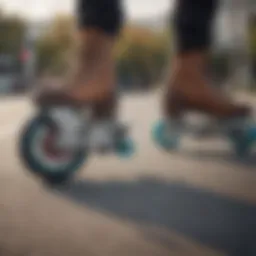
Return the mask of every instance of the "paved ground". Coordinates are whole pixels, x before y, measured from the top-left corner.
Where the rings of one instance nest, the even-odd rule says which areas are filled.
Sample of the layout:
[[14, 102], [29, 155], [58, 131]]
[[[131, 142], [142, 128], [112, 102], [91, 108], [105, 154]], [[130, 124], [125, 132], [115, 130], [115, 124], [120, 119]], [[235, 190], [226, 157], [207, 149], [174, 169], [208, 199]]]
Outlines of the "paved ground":
[[132, 125], [132, 133], [138, 144], [138, 154], [130, 160], [121, 160], [114, 157], [91, 158], [87, 165], [80, 171], [73, 183], [59, 189], [50, 189], [43, 186], [40, 181], [29, 175], [19, 162], [16, 149], [18, 130], [33, 110], [25, 98], [2, 99], [0, 105], [0, 157], [0, 256], [7, 256], [145, 256], [174, 256], [209, 255], [255, 256], [256, 218], [256, 155], [242, 161], [234, 158], [226, 142], [217, 139], [205, 141], [200, 141], [186, 138], [179, 153], [168, 154], [155, 147], [150, 139], [149, 133], [150, 125], [159, 116], [156, 96], [143, 96], [126, 97], [122, 103], [122, 117]]

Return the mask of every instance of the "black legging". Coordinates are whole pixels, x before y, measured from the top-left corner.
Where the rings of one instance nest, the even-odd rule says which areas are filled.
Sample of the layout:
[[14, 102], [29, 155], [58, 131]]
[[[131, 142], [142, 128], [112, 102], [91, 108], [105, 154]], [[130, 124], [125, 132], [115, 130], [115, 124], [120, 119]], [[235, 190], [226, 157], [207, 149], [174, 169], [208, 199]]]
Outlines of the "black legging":
[[[218, 4], [218, 0], [176, 0], [174, 20], [174, 25], [177, 42], [177, 47], [180, 52], [185, 52], [193, 50], [200, 50], [208, 48], [210, 46], [211, 42], [212, 27], [214, 14]], [[122, 26], [123, 22], [123, 15], [122, 0], [77, 0], [78, 2], [77, 8], [78, 14], [78, 21], [80, 28], [94, 27], [101, 30], [106, 33], [112, 35], [116, 35]]]

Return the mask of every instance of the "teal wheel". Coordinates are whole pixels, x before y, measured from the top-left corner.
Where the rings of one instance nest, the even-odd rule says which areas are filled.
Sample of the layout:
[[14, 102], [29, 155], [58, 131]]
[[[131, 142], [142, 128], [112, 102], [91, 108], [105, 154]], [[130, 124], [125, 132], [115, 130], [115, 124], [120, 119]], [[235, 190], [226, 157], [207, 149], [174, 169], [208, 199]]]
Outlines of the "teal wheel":
[[62, 150], [56, 147], [55, 142], [56, 140], [57, 128], [52, 119], [45, 115], [39, 115], [31, 120], [25, 127], [20, 138], [19, 149], [21, 158], [24, 164], [30, 172], [39, 176], [47, 182], [52, 184], [65, 182], [79, 169], [86, 159], [87, 154], [83, 149], [75, 150]]
[[230, 138], [234, 146], [235, 152], [239, 157], [245, 157], [250, 154], [253, 149], [255, 145], [256, 139], [256, 126], [251, 126], [244, 132], [246, 133], [242, 136], [237, 135], [237, 136], [234, 134], [231, 135]]
[[131, 138], [127, 137], [126, 138], [119, 140], [116, 144], [115, 150], [116, 150], [117, 155], [123, 158], [129, 158], [134, 155], [135, 151], [135, 145]]
[[168, 131], [167, 125], [163, 120], [159, 120], [153, 127], [152, 132], [152, 137], [154, 142], [162, 148], [167, 151], [176, 150], [179, 146], [179, 137], [174, 135], [170, 134], [170, 131]]

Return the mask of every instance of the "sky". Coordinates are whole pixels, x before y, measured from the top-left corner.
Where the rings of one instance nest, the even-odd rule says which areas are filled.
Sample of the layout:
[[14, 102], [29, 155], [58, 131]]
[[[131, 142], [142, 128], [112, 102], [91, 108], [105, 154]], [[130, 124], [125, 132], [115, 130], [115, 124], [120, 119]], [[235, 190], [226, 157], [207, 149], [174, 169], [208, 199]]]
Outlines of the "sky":
[[[55, 14], [59, 12], [72, 13], [74, 9], [75, 0], [0, 0], [0, 6], [3, 6], [6, 11], [11, 12], [15, 12], [25, 16], [30, 19], [34, 20], [38, 20], [51, 18]], [[173, 5], [173, 0], [123, 0], [125, 7], [128, 19], [147, 18], [163, 14]]]

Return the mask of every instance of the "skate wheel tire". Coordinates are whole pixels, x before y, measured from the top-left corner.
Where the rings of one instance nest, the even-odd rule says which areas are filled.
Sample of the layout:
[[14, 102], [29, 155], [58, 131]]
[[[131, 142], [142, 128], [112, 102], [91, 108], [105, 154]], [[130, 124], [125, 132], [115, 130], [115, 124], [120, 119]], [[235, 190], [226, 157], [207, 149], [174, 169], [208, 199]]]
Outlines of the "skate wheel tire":
[[152, 134], [153, 141], [159, 146], [165, 150], [169, 151], [176, 150], [179, 146], [179, 138], [173, 136], [173, 137], [169, 135], [167, 136], [165, 136], [167, 132], [166, 131], [167, 127], [165, 122], [161, 120], [160, 120], [153, 125]]
[[116, 147], [115, 149], [118, 156], [124, 158], [129, 158], [134, 155], [135, 151], [135, 145], [131, 138], [125, 138], [117, 142]]
[[54, 140], [51, 136], [54, 130], [56, 133], [56, 126], [51, 118], [50, 118], [45, 115], [38, 115], [29, 122], [25, 126], [20, 136], [19, 147], [19, 151], [21, 159], [26, 168], [32, 173], [43, 178], [47, 182], [53, 184], [62, 183], [68, 180], [82, 165], [87, 157], [86, 151], [81, 149], [70, 152], [65, 151], [65, 152], [58, 149], [53, 149], [52, 145]]
[[234, 145], [235, 149], [236, 155], [240, 157], [245, 157], [250, 154], [254, 147], [256, 140], [256, 128], [255, 126], [253, 127], [249, 127], [243, 139], [239, 139], [235, 137], [232, 137], [231, 139]]

